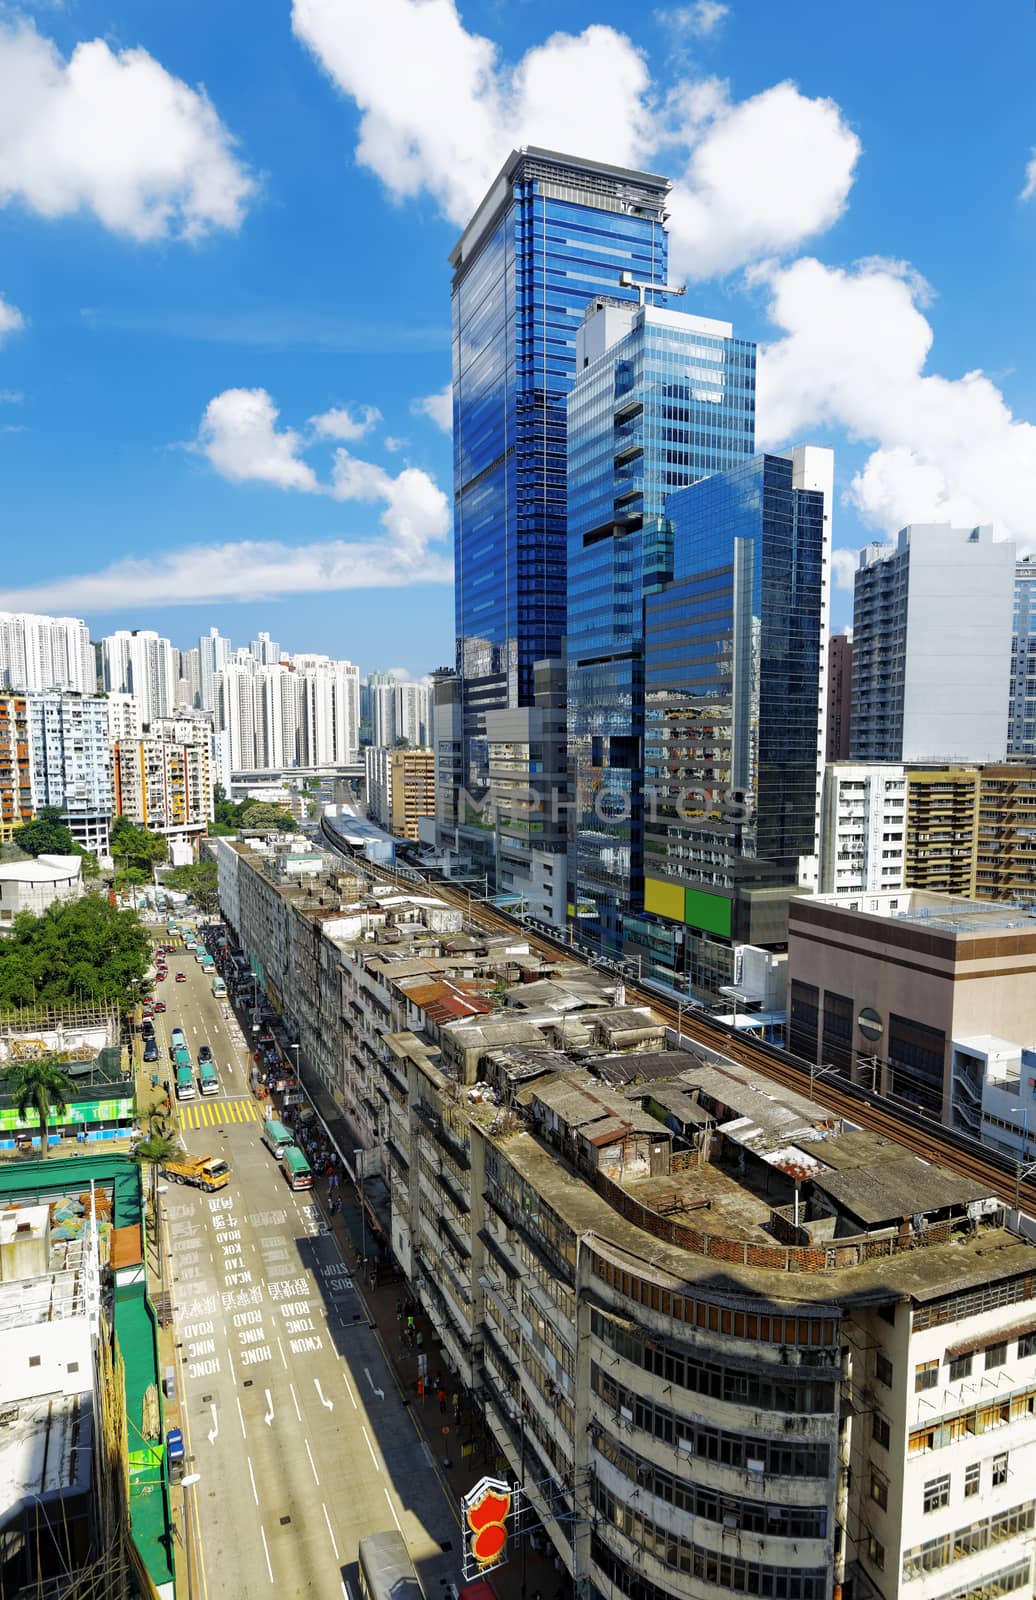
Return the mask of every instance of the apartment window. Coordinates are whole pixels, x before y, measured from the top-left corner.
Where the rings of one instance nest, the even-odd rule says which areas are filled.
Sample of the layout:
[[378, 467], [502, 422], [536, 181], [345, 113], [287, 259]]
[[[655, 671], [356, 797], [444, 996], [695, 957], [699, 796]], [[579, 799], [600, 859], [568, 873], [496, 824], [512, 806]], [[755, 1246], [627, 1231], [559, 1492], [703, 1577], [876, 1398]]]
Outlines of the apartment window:
[[918, 1364], [915, 1369], [915, 1393], [921, 1393], [935, 1387], [938, 1383], [939, 1367], [939, 1361], [935, 1359]]
[[38, 1355], [33, 1355], [28, 1358], [28, 1364], [30, 1368], [40, 1367], [41, 1363], [41, 1357]]
[[973, 1358], [971, 1354], [948, 1358], [950, 1381], [960, 1380], [971, 1376]]
[[966, 1468], [964, 1479], [964, 1494], [965, 1498], [977, 1496], [980, 1491], [981, 1467], [980, 1463], [973, 1463]]
[[950, 1476], [946, 1474], [929, 1481], [924, 1485], [923, 1500], [923, 1509], [926, 1514], [933, 1512], [948, 1505], [950, 1494]]
[[993, 1487], [1003, 1486], [1008, 1480], [1008, 1452], [994, 1456], [992, 1463], [992, 1483]]
[[870, 1497], [882, 1510], [887, 1509], [888, 1501], [888, 1481], [879, 1473], [872, 1471], [870, 1481]]
[[985, 1352], [985, 1370], [997, 1368], [1005, 1364], [1007, 1357], [1007, 1342], [1003, 1341], [988, 1347]]
[[868, 1539], [868, 1557], [872, 1564], [879, 1570], [884, 1570], [885, 1564], [885, 1547], [872, 1533]]
[[893, 1364], [883, 1352], [879, 1351], [876, 1356], [875, 1369], [875, 1376], [886, 1388], [893, 1388]]
[[872, 1437], [876, 1443], [887, 1449], [889, 1448], [891, 1431], [889, 1421], [880, 1412], [876, 1411], [872, 1414]]
[[1023, 1359], [1031, 1356], [1036, 1355], [1036, 1331], [1024, 1336], [1018, 1340], [1017, 1354], [1019, 1359]]

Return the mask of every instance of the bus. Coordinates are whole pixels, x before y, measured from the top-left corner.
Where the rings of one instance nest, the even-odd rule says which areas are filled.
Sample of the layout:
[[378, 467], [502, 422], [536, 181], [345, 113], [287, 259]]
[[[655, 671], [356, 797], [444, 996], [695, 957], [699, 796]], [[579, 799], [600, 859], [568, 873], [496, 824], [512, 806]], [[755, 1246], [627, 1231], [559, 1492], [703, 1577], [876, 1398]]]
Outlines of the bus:
[[202, 1095], [210, 1095], [219, 1093], [220, 1087], [214, 1064], [210, 1059], [199, 1063], [198, 1072], [199, 1087]]
[[175, 919], [170, 919], [167, 923], [167, 937], [175, 937], [178, 930], [178, 925]]
[[196, 1096], [195, 1083], [192, 1068], [188, 1065], [178, 1065], [176, 1071], [176, 1100], [193, 1100]]
[[207, 975], [211, 974], [214, 970], [215, 963], [212, 955], [204, 951], [201, 955], [201, 964], [203, 971]]
[[293, 1135], [282, 1123], [271, 1117], [265, 1122], [262, 1137], [262, 1142], [280, 1162], [284, 1150], [293, 1144]]
[[173, 1027], [170, 1038], [170, 1054], [174, 1056], [176, 1049], [186, 1048], [186, 1040], [184, 1032], [180, 1027]]
[[302, 1151], [292, 1143], [283, 1148], [282, 1163], [284, 1174], [292, 1190], [304, 1190], [312, 1187], [312, 1171]]
[[363, 1536], [359, 1541], [358, 1556], [359, 1593], [363, 1600], [424, 1600], [423, 1591], [404, 1539], [400, 1532], [392, 1530]]
[[227, 991], [224, 979], [221, 976], [215, 975], [212, 978], [212, 993], [215, 998], [220, 999], [226, 998]]

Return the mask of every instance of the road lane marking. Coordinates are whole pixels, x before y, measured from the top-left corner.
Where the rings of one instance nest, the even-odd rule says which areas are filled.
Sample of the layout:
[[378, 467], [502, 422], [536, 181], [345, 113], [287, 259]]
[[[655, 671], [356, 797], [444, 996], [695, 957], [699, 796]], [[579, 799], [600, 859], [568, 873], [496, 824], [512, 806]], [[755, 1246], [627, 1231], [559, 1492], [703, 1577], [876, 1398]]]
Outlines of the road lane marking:
[[389, 1506], [390, 1511], [398, 1531], [402, 1534], [402, 1528], [387, 1486], [384, 1490], [385, 1496]]
[[322, 1508], [327, 1526], [335, 1560], [340, 1560], [340, 1555], [331, 1524], [330, 1518], [325, 1504], [322, 1503]]
[[236, 1396], [237, 1407], [239, 1414], [239, 1419], [242, 1430], [243, 1438], [247, 1438], [247, 1434], [241, 1406], [240, 1398]]
[[254, 1477], [253, 1467], [250, 1457], [246, 1457], [247, 1461], [252, 1490], [255, 1503], [258, 1507], [259, 1503], [259, 1498]]
[[375, 1466], [376, 1470], [380, 1471], [380, 1465], [376, 1456], [370, 1439], [365, 1426], [361, 1424], [361, 1428], [372, 1460]]
[[342, 1375], [351, 1401], [354, 1409], [358, 1409], [356, 1400], [353, 1394], [346, 1372], [343, 1370]]
[[319, 1486], [320, 1482], [319, 1478], [308, 1441], [304, 1439], [304, 1443], [316, 1484]]
[[302, 1419], [298, 1401], [293, 1384], [289, 1384], [289, 1387], [298, 1421], [301, 1422]]
[[268, 1570], [269, 1579], [272, 1585], [274, 1580], [265, 1533], [263, 1526], [260, 1523], [260, 1530], [265, 1557]]
[[278, 1346], [284, 1368], [287, 1370], [288, 1365], [281, 1341], [278, 1336], [276, 1341]]

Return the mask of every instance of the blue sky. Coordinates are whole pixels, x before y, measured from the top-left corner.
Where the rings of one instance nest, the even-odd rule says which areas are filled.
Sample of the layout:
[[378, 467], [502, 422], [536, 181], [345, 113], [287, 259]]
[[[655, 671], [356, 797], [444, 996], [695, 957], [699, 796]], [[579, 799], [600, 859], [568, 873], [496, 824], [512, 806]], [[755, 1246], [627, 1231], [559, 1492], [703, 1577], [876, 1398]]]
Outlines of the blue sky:
[[[449, 252], [472, 201], [515, 143], [542, 143], [667, 172], [675, 179], [673, 261], [690, 282], [685, 309], [730, 319], [739, 334], [760, 340], [760, 443], [826, 442], [836, 446], [836, 546], [847, 553], [909, 520], [989, 521], [1025, 546], [1036, 525], [1036, 297], [1035, 12], [1029, 1], [918, 0], [831, 7], [829, 1], [699, 0], [655, 9], [553, 0], [325, 0], [178, 0], [170, 5], [54, 0], [0, 11], [0, 465], [4, 561], [0, 606], [86, 615], [95, 638], [116, 627], [155, 627], [185, 646], [212, 623], [241, 643], [264, 627], [288, 649], [313, 649], [419, 674], [453, 658], [449, 515], [451, 449], [432, 402], [449, 379]], [[849, 620], [849, 591], [835, 589], [834, 623]]]

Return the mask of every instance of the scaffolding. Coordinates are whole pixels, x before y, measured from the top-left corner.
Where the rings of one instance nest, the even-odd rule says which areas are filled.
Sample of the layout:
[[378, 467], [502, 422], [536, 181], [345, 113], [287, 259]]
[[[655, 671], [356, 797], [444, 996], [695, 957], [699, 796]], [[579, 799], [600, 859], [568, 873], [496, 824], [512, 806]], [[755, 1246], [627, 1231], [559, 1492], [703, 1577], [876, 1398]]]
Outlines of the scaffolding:
[[[3, 1009], [0, 1013], [0, 1067], [45, 1056], [68, 1062], [82, 1061], [86, 1055], [117, 1044], [120, 1038], [120, 1017], [116, 1006], [111, 1000], [92, 1003], [68, 1002]], [[86, 1042], [91, 1035], [94, 1041], [101, 1037], [101, 1045]]]

